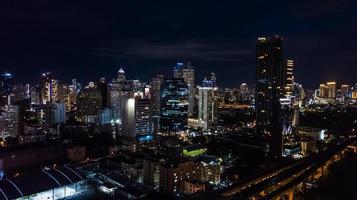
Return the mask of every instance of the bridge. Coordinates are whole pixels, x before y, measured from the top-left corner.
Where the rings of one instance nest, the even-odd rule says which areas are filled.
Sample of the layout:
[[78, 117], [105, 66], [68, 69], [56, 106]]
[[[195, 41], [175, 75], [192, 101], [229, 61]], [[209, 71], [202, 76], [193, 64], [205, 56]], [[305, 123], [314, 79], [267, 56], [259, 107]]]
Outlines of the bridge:
[[308, 183], [313, 182], [328, 174], [328, 167], [335, 162], [339, 161], [345, 155], [345, 151], [348, 145], [355, 142], [355, 138], [353, 138], [341, 143], [337, 143], [328, 148], [320, 153], [311, 155], [307, 157], [278, 168], [260, 176], [228, 188], [220, 192], [223, 199], [243, 199], [262, 200], [269, 199], [284, 200], [286, 199], [293, 200], [298, 192], [302, 192], [306, 191]]

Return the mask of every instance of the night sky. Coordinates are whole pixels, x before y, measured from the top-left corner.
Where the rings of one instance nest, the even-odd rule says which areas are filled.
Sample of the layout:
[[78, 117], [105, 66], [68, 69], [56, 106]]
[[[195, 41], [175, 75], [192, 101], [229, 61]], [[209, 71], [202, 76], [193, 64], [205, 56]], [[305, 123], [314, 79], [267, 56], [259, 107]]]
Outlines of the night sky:
[[216, 72], [218, 85], [228, 87], [235, 87], [242, 82], [254, 83], [255, 75], [255, 41], [258, 36], [281, 34], [284, 38], [284, 57], [295, 59], [295, 80], [308, 88], [317, 88], [320, 81], [336, 80], [340, 83], [355, 84], [357, 71], [357, 0], [313, 0], [257, 1], [251, 0], [241, 1], [237, 0], [227, 1], [222, 0], [210, 1], [193, 0], [189, 1], [129, 0], [125, 1], [115, 0], [88, 1], [70, 0], [66, 1], [50, 0], [2, 0], [0, 4], [0, 69], [13, 72], [17, 80], [23, 82], [37, 80], [42, 72], [52, 71], [59, 80], [68, 81], [74, 77], [83, 82], [95, 81], [100, 77], [112, 78], [122, 65], [130, 78], [139, 78], [146, 81], [156, 74], [170, 75], [173, 67], [177, 61], [191, 60], [196, 70], [198, 83], [211, 71]]

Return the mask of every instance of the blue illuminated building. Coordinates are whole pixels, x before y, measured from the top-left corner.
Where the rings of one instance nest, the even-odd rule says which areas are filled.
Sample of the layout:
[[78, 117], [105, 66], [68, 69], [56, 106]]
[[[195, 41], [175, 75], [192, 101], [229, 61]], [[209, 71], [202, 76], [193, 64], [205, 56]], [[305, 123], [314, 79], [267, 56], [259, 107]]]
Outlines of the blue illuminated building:
[[164, 135], [172, 136], [175, 135], [186, 133], [188, 128], [188, 108], [189, 100], [188, 102], [189, 94], [189, 90], [187, 85], [183, 79], [170, 78], [172, 79], [165, 79], [161, 88], [161, 104], [160, 127], [160, 132]]

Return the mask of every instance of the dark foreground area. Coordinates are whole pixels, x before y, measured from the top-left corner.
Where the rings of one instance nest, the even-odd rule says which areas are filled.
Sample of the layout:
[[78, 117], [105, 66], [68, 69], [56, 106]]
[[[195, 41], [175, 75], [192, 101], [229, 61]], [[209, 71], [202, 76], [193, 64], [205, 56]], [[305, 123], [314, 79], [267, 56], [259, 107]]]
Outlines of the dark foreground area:
[[356, 183], [357, 177], [357, 154], [349, 153], [341, 162], [337, 162], [330, 168], [328, 176], [319, 184], [317, 188], [311, 190], [305, 194], [298, 199], [315, 200], [357, 200], [357, 187]]

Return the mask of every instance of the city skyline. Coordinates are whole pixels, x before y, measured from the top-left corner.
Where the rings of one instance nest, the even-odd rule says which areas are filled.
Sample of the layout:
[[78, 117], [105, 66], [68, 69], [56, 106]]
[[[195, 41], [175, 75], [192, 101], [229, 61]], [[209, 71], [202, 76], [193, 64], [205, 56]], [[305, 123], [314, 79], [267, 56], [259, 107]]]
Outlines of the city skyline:
[[357, 95], [356, 64], [357, 2], [352, 0], [278, 1], [189, 1], [144, 1], [130, 0], [84, 1], [14, 0], [0, 3], [0, 200], [81, 199], [95, 200], [122, 199], [218, 199], [222, 200], [271, 199], [356, 199], [357, 193], [354, 187], [357, 174]]
[[[303, 2], [295, 3], [278, 1], [268, 5], [274, 14], [264, 17], [264, 9], [255, 1], [247, 3], [232, 2], [221, 4], [206, 2], [203, 11], [199, 2], [189, 4], [181, 3], [151, 5], [150, 3], [127, 2], [123, 1], [117, 2], [111, 1], [105, 4], [54, 3], [39, 0], [34, 3], [27, 3], [19, 1], [8, 2], [1, 6], [1, 14], [4, 20], [0, 24], [6, 32], [1, 32], [0, 69], [11, 71], [18, 79], [28, 81], [36, 80], [39, 73], [51, 71], [66, 82], [76, 77], [80, 82], [94, 81], [101, 77], [111, 77], [120, 67], [124, 67], [131, 79], [139, 78], [147, 81], [157, 74], [168, 75], [177, 61], [191, 61], [198, 72], [197, 80], [201, 80], [211, 72], [216, 72], [220, 87], [237, 87], [242, 82], [254, 83], [255, 59], [254, 46], [256, 37], [277, 34], [282, 35], [284, 39], [284, 56], [293, 59], [295, 63], [296, 80], [308, 88], [316, 88], [322, 81], [334, 81], [352, 84], [354, 80], [353, 73], [356, 68], [354, 40], [350, 40], [356, 32], [354, 23], [356, 16], [353, 11], [356, 6], [356, 2], [346, 0], [342, 1], [329, 1], [324, 4]], [[29, 16], [24, 13], [36, 11], [36, 15]], [[220, 11], [220, 15], [210, 15], [216, 11]], [[153, 9], [149, 13], [146, 8]], [[311, 11], [304, 12], [308, 7]], [[87, 72], [84, 76], [82, 70]]]

